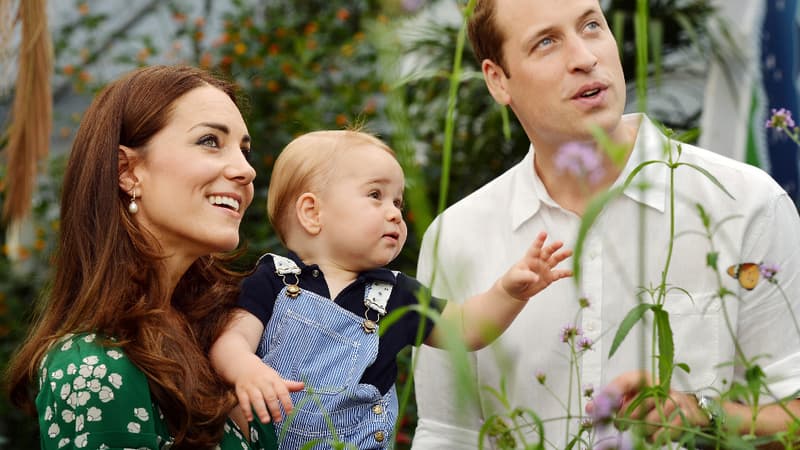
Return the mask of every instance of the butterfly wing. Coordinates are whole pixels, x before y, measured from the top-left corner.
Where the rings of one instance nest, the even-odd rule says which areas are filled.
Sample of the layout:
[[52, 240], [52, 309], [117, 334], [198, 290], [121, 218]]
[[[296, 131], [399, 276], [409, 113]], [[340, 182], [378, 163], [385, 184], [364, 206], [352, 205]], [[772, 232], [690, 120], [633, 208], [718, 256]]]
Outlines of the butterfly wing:
[[760, 278], [760, 269], [758, 264], [754, 263], [743, 263], [739, 264], [735, 264], [728, 267], [727, 272], [729, 276], [738, 280], [739, 284], [746, 290], [751, 290], [755, 288]]

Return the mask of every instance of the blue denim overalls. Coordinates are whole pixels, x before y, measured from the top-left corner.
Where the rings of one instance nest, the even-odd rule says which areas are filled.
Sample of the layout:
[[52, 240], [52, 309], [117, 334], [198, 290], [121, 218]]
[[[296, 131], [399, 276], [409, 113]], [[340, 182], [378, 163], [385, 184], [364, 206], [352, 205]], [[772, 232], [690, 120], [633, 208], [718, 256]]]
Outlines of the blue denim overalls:
[[[314, 448], [330, 448], [334, 439], [353, 444], [360, 449], [379, 449], [391, 447], [394, 425], [399, 411], [395, 386], [384, 395], [373, 385], [359, 383], [363, 373], [374, 361], [377, 355], [379, 341], [376, 322], [356, 315], [327, 298], [297, 286], [300, 269], [291, 259], [269, 253], [275, 263], [276, 271], [286, 285], [277, 296], [272, 316], [267, 325], [257, 352], [264, 362], [273, 368], [285, 379], [305, 381], [305, 390], [290, 394], [295, 408], [289, 417], [275, 424], [279, 441], [279, 448], [295, 450], [312, 441], [319, 442]], [[366, 285], [365, 306], [382, 316], [392, 288], [391, 283], [376, 281]]]

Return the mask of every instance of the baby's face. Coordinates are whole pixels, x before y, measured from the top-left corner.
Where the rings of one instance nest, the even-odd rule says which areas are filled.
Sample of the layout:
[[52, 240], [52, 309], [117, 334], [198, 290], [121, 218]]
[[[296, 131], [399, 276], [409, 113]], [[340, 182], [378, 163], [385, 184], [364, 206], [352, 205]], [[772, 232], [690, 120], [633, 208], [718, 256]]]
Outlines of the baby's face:
[[323, 245], [328, 247], [329, 253], [354, 270], [361, 271], [384, 266], [397, 257], [407, 239], [407, 226], [402, 216], [404, 177], [402, 169], [394, 156], [381, 148], [369, 145], [362, 145], [351, 149], [337, 158], [327, 184], [321, 191], [321, 213]]

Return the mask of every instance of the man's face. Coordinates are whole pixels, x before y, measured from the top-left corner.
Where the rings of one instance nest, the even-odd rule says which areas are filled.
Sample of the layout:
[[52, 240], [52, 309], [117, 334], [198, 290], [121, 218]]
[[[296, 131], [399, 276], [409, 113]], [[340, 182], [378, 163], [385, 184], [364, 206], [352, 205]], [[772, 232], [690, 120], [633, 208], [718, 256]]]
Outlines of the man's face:
[[496, 64], [484, 62], [483, 69], [492, 94], [499, 103], [510, 105], [531, 139], [537, 146], [557, 148], [565, 142], [590, 139], [590, 125], [598, 125], [610, 134], [617, 129], [625, 104], [625, 81], [616, 44], [597, 0], [496, 0], [496, 22], [506, 37], [503, 47], [503, 54], [508, 73], [504, 73]]

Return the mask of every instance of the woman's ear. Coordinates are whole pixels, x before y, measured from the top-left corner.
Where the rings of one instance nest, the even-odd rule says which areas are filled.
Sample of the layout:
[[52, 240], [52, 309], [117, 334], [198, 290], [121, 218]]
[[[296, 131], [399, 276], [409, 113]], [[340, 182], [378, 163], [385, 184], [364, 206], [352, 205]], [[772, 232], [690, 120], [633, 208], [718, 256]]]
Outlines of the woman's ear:
[[119, 186], [123, 191], [128, 192], [134, 188], [138, 180], [134, 172], [138, 154], [133, 150], [126, 146], [120, 145], [118, 151], [118, 164]]
[[296, 202], [296, 215], [300, 224], [306, 232], [311, 235], [315, 235], [319, 234], [321, 230], [320, 209], [321, 206], [320, 201], [313, 193], [306, 192], [300, 196]]

